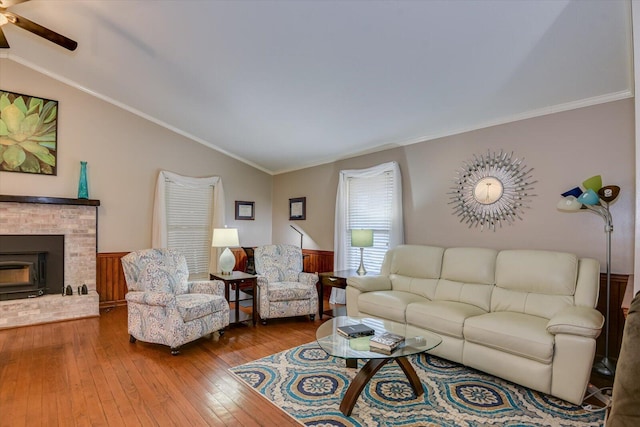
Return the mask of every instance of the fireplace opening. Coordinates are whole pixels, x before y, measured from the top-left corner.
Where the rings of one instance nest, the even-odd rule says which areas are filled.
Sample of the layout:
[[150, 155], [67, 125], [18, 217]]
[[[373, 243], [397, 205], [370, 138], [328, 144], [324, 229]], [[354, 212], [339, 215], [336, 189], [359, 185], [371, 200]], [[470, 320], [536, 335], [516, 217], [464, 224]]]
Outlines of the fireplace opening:
[[35, 297], [44, 295], [46, 284], [46, 252], [25, 252], [23, 253], [0, 253], [0, 295], [4, 295], [6, 299], [12, 299], [28, 297]]
[[0, 301], [27, 298], [31, 298], [53, 293], [60, 294], [64, 286], [64, 235], [0, 235]]

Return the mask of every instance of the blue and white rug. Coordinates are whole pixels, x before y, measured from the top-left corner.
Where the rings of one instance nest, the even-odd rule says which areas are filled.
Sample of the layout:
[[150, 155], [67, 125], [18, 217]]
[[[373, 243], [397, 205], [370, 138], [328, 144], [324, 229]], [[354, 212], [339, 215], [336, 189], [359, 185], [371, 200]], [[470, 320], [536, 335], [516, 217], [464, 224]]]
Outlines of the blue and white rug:
[[339, 410], [339, 405], [345, 392], [358, 371], [345, 367], [345, 360], [327, 355], [316, 343], [310, 343], [229, 369], [238, 377], [301, 423], [308, 426], [408, 426], [433, 427], [526, 426], [603, 426], [604, 412], [589, 412], [580, 407], [445, 360], [425, 354], [413, 356], [409, 358], [422, 382], [425, 394], [417, 398], [397, 363], [389, 363], [375, 375], [360, 396], [350, 417], [345, 417]]

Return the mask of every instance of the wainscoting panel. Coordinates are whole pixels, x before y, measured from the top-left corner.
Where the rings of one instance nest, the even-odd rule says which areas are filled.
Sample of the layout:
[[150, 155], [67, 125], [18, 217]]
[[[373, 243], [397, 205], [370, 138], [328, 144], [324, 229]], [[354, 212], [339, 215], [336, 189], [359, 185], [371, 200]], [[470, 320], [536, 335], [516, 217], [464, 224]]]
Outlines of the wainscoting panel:
[[[609, 354], [610, 358], [617, 359], [622, 341], [622, 337], [625, 321], [622, 305], [629, 275], [611, 274], [610, 299], [610, 314], [609, 337]], [[606, 274], [601, 274], [600, 281], [600, 285], [599, 298], [597, 306], [598, 310], [604, 315], [606, 315]], [[603, 331], [597, 340], [596, 354], [604, 356], [605, 340], [605, 331], [603, 327]]]
[[303, 271], [315, 273], [328, 272], [333, 271], [334, 259], [333, 251], [314, 250], [308, 249], [303, 249]]
[[121, 263], [121, 258], [130, 252], [113, 252], [111, 253], [99, 253], [97, 256], [97, 280], [96, 289], [99, 295], [100, 308], [110, 307], [122, 305], [126, 305], [125, 297], [127, 288]]

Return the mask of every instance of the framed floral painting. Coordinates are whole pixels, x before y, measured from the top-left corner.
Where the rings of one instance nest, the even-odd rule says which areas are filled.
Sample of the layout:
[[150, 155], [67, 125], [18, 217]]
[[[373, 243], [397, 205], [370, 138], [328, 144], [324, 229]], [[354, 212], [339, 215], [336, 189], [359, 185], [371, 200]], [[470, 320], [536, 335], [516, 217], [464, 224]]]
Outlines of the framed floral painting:
[[58, 102], [42, 98], [0, 90], [0, 171], [52, 175], [57, 175], [57, 132]]

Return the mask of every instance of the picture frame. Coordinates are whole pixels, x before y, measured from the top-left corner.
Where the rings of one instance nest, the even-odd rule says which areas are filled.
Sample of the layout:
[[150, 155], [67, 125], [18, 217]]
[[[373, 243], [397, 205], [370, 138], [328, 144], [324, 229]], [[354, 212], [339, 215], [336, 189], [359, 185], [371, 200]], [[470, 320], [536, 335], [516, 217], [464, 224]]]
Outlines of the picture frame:
[[235, 201], [235, 220], [255, 220], [255, 202], [251, 201]]
[[306, 220], [306, 197], [300, 197], [294, 198], [289, 199], [289, 220]]
[[0, 123], [0, 138], [7, 142], [2, 144], [3, 155], [0, 164], [0, 172], [14, 172], [57, 176], [57, 135], [58, 101], [7, 91], [0, 89], [0, 114], [4, 123]]

